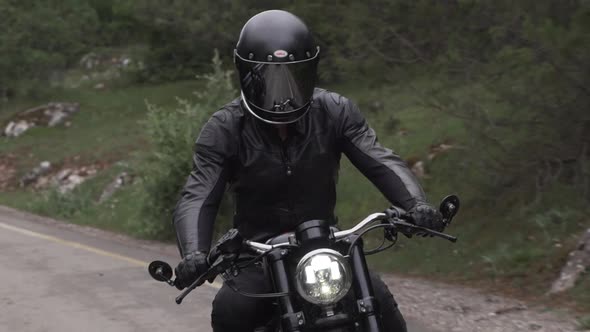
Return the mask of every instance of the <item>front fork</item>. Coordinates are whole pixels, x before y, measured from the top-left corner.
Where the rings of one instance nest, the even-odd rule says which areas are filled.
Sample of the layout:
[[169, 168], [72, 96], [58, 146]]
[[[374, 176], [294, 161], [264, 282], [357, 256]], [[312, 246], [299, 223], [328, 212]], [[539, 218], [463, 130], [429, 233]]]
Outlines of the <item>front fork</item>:
[[347, 240], [355, 243], [350, 255], [350, 261], [352, 266], [353, 278], [353, 286], [356, 296], [356, 307], [359, 314], [362, 318], [362, 322], [364, 329], [361, 331], [372, 332], [378, 332], [382, 331], [381, 326], [381, 322], [378, 313], [378, 305], [374, 295], [373, 285], [370, 277], [363, 249], [363, 243], [361, 238], [356, 239], [358, 235], [350, 235]]
[[285, 261], [288, 251], [283, 249], [277, 249], [270, 252], [267, 258], [271, 271], [272, 279], [276, 292], [291, 294], [287, 296], [283, 296], [278, 298], [279, 309], [281, 314], [281, 322], [282, 331], [287, 332], [300, 332], [305, 324], [305, 319], [302, 311], [296, 312], [293, 304], [294, 303], [292, 296], [292, 288], [290, 284]]
[[[355, 242], [355, 245], [351, 252], [350, 259], [353, 275], [353, 286], [356, 296], [356, 304], [357, 310], [360, 316], [364, 332], [382, 332], [381, 323], [378, 314], [378, 307], [364, 254], [362, 239], [355, 239], [358, 235], [351, 235], [348, 242]], [[267, 261], [270, 267], [272, 279], [276, 292], [293, 294], [285, 262], [288, 251], [283, 249], [272, 250], [267, 257]], [[305, 318], [302, 311], [295, 311], [293, 296], [289, 295], [278, 298], [279, 309], [281, 314], [281, 323], [282, 331], [287, 332], [300, 332], [305, 324]]]

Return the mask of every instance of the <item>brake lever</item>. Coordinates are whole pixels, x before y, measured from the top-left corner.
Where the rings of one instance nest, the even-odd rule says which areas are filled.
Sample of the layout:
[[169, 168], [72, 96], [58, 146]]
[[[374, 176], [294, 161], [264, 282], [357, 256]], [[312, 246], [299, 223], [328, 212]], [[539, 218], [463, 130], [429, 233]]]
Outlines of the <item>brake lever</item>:
[[432, 230], [428, 228], [423, 227], [404, 221], [400, 219], [398, 219], [391, 222], [396, 226], [401, 226], [406, 227], [429, 234], [435, 236], [448, 240], [454, 243], [458, 240], [456, 237], [440, 232]]

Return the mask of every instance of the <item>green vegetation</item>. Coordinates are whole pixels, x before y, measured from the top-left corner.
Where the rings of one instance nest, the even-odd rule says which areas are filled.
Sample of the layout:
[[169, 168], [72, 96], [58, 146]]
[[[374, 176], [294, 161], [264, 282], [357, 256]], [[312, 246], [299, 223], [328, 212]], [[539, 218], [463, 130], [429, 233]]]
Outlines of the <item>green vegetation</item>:
[[[141, 123], [147, 113], [145, 104], [146, 100], [163, 105], [170, 105], [175, 103], [174, 97], [190, 98], [199, 85], [194, 80], [154, 86], [136, 86], [124, 88], [116, 88], [99, 91], [91, 88], [55, 90], [48, 101], [70, 101], [80, 103], [80, 112], [72, 116], [72, 125], [68, 128], [60, 127], [52, 128], [36, 127], [17, 139], [1, 138], [0, 155], [14, 154], [16, 167], [19, 171], [18, 175], [22, 175], [41, 161], [46, 160], [56, 164], [66, 163], [75, 158], [79, 164], [99, 162], [110, 163], [128, 158], [129, 154], [146, 146], [145, 128]], [[20, 100], [0, 105], [0, 122], [18, 111], [39, 104], [41, 100]]]
[[[383, 1], [323, 3], [308, 1], [247, 1], [243, 2], [175, 1], [67, 1], [64, 5], [0, 0], [0, 25], [5, 33], [0, 38], [0, 98], [0, 124], [17, 111], [48, 101], [76, 101], [81, 105], [69, 128], [34, 128], [18, 139], [0, 138], [0, 161], [5, 157], [17, 170], [16, 179], [45, 159], [59, 166], [101, 164], [104, 170], [68, 195], [19, 189], [0, 193], [0, 203], [84, 224], [91, 224], [144, 237], [171, 239], [170, 213], [190, 166], [193, 143], [206, 117], [237, 95], [227, 70], [239, 29], [248, 17], [270, 6], [288, 9], [306, 19], [322, 48], [321, 85], [356, 100], [384, 144], [408, 159], [424, 161], [426, 176], [422, 181], [432, 203], [452, 192], [462, 197], [463, 208], [449, 231], [461, 239], [456, 245], [435, 239], [401, 239], [397, 248], [370, 260], [379, 269], [462, 282], [470, 281], [521, 296], [549, 299], [544, 294], [574, 246], [581, 231], [589, 227], [590, 157], [590, 4], [586, 1]], [[346, 161], [342, 163], [337, 212], [344, 228], [388, 204], [378, 191]], [[109, 82], [105, 90], [95, 90], [90, 83], [75, 89], [62, 82], [78, 80], [85, 74], [75, 63], [88, 51], [108, 54], [122, 49], [144, 65], [135, 67], [121, 80]], [[105, 185], [123, 169], [136, 175], [136, 181], [102, 204], [95, 203]], [[579, 309], [590, 310], [590, 282], [587, 273], [576, 287], [559, 298], [574, 302]], [[432, 147], [444, 142], [454, 147], [431, 160], [427, 157]], [[219, 228], [229, 227], [230, 206], [225, 203], [220, 216]], [[63, 75], [61, 87], [46, 89], [55, 71]], [[225, 68], [216, 58], [212, 72], [209, 68], [215, 49], [219, 49]], [[74, 15], [71, 20], [46, 20], [41, 17]], [[195, 72], [210, 73], [194, 81]], [[378, 245], [376, 236], [368, 241], [369, 246]], [[59, 40], [46, 38], [47, 34], [60, 36]]]
[[[145, 159], [140, 169], [147, 198], [143, 203], [144, 217], [147, 221], [142, 233], [151, 237], [169, 239], [175, 236], [170, 222], [173, 208], [178, 200], [180, 192], [192, 167], [192, 157], [196, 138], [202, 126], [209, 118], [212, 113], [230, 100], [234, 98], [237, 92], [233, 87], [231, 73], [222, 69], [220, 58], [216, 55], [213, 60], [213, 72], [199, 77], [203, 84], [204, 90], [196, 93], [196, 99], [192, 104], [189, 100], [179, 99], [177, 108], [173, 109], [163, 108], [154, 104], [149, 104], [146, 125], [152, 151]], [[232, 214], [229, 206], [225, 206], [218, 215], [219, 223], [226, 231], [229, 227]]]
[[578, 320], [578, 330], [590, 330], [590, 316], [584, 316]]
[[2, 0], [0, 4], [0, 28], [3, 32], [0, 38], [0, 72], [0, 98], [5, 98], [18, 92], [23, 95], [29, 94], [30, 90], [45, 84], [48, 78], [58, 71], [63, 70], [80, 56], [84, 50], [88, 48], [90, 41], [85, 37], [92, 35], [98, 24], [95, 11], [85, 2], [78, 3], [76, 0], [43, 2]]

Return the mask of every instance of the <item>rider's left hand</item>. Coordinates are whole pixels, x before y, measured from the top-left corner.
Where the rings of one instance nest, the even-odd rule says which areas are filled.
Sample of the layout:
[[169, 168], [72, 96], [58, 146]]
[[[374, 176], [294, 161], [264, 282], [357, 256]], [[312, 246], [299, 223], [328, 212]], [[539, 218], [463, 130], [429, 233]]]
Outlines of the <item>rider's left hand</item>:
[[423, 227], [434, 230], [439, 232], [443, 231], [446, 225], [444, 224], [442, 214], [435, 208], [429, 204], [425, 203], [418, 203], [409, 210], [407, 214], [411, 221], [417, 225]]

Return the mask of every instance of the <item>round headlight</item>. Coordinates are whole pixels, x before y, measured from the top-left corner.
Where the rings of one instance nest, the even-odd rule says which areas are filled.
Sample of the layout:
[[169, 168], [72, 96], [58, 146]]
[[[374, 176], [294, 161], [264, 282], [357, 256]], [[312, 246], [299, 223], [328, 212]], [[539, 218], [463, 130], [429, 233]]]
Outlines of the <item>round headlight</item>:
[[350, 288], [352, 279], [350, 266], [348, 262], [339, 252], [329, 249], [319, 249], [310, 252], [303, 257], [299, 262], [296, 269], [296, 284], [299, 294], [306, 300], [315, 304], [329, 304], [337, 302], [344, 297]]

